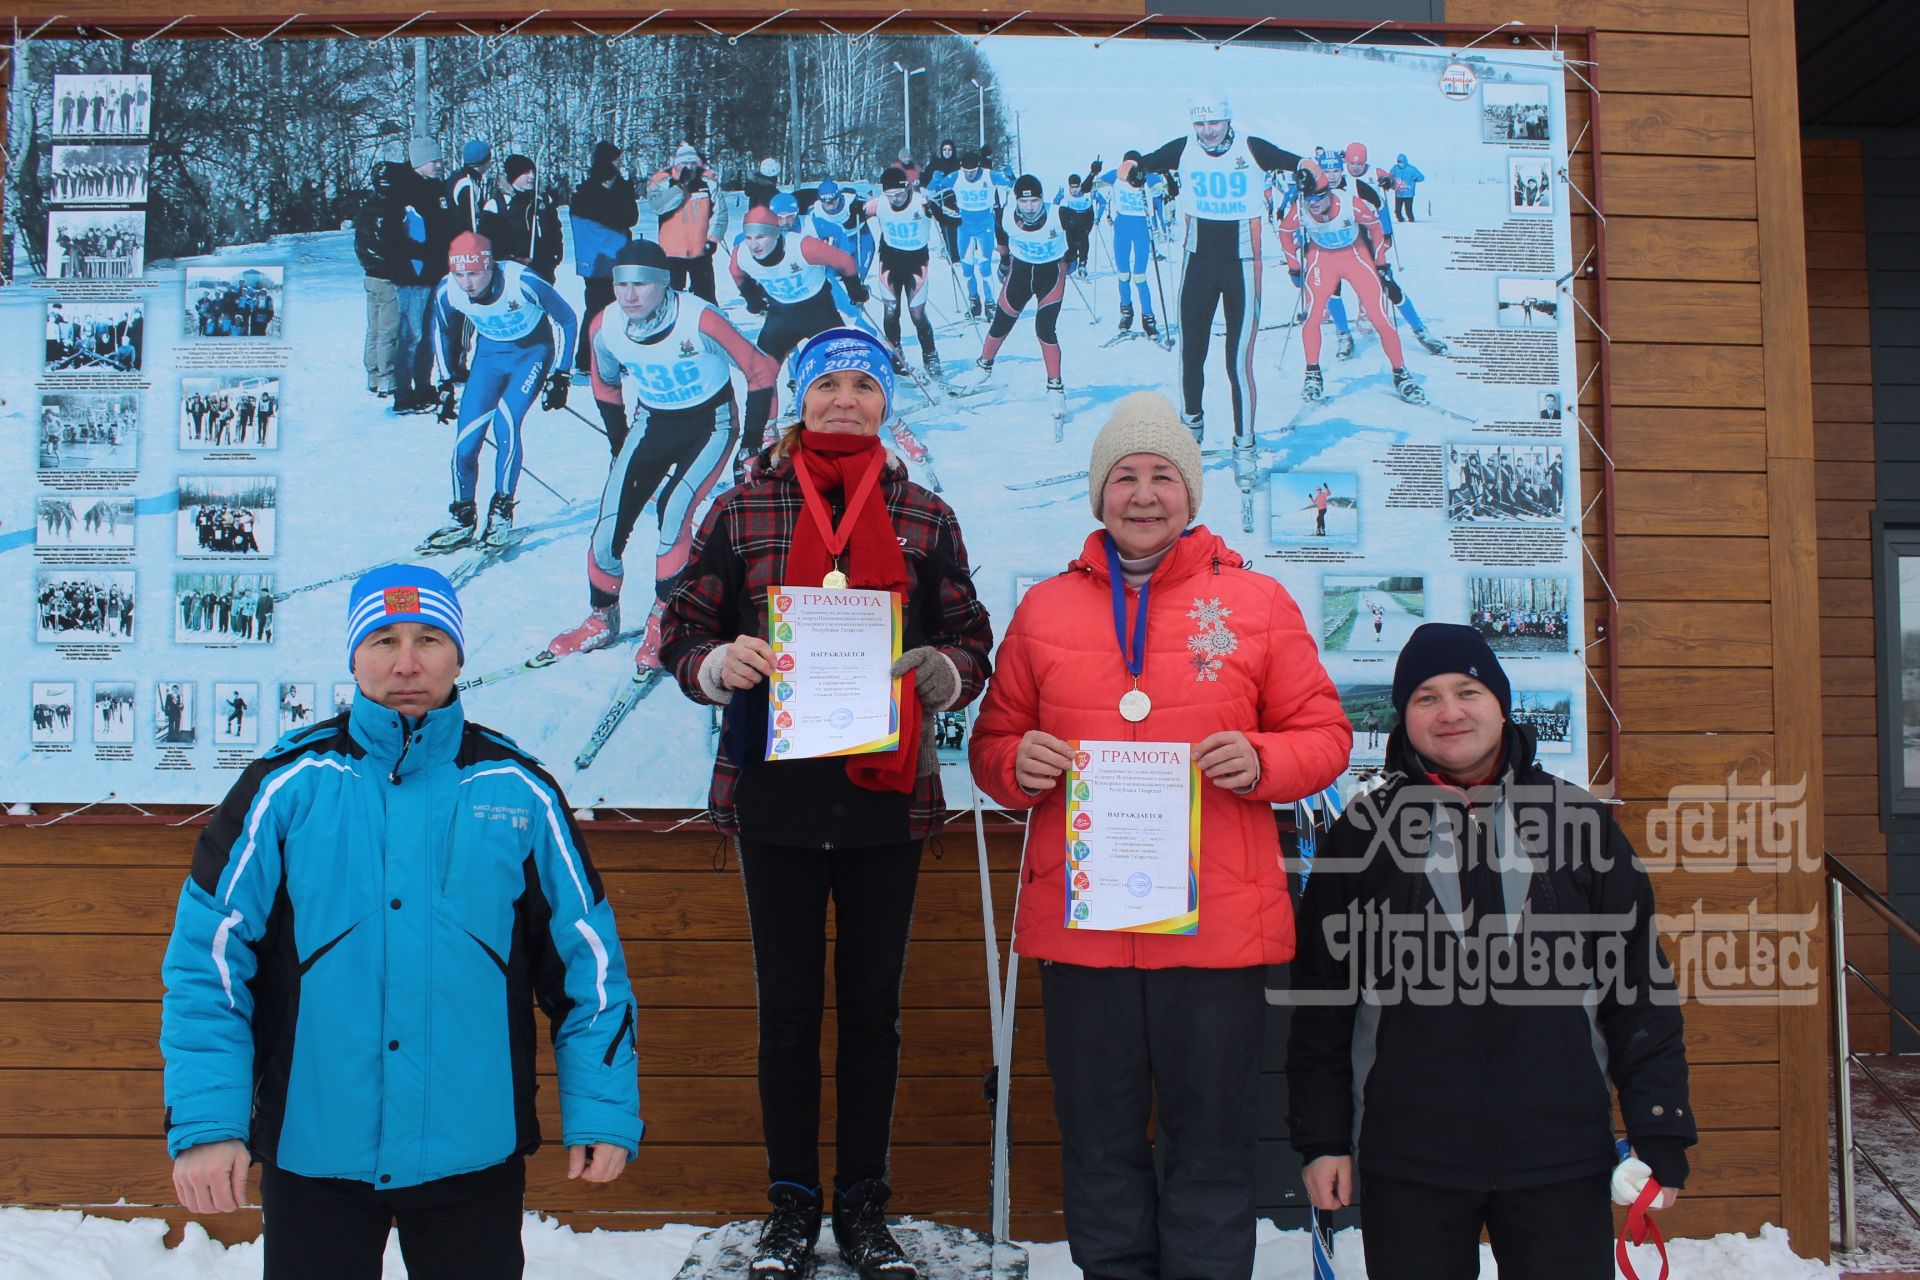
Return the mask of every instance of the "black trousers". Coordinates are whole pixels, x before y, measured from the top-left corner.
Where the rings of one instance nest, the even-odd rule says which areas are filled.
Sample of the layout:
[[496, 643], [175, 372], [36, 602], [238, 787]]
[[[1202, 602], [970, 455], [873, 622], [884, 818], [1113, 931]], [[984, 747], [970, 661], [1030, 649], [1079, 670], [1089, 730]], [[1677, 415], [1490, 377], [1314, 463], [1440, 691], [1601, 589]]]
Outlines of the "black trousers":
[[593, 336], [591, 330], [591, 320], [615, 301], [612, 278], [588, 276], [584, 281], [584, 310], [579, 318], [577, 348], [574, 365], [577, 370], [585, 372], [591, 368], [591, 353]]
[[711, 303], [716, 302], [716, 281], [714, 263], [710, 254], [691, 258], [667, 257], [670, 274], [670, 287], [676, 290], [685, 290]]
[[525, 1184], [525, 1159], [516, 1155], [498, 1166], [391, 1191], [349, 1179], [309, 1178], [262, 1163], [261, 1194], [264, 1228], [264, 1280], [379, 1280], [389, 1230], [397, 1223], [402, 1254], [411, 1280], [520, 1280], [524, 1265], [520, 1231]]
[[[1091, 1280], [1245, 1280], [1253, 1274], [1256, 1229], [1257, 1091], [1265, 1007], [1265, 968], [1101, 969], [1041, 962], [1047, 1058], [1061, 1137], [1065, 1222], [1072, 1259]], [[1162, 1167], [1156, 1177], [1155, 1143]]]
[[1472, 1280], [1479, 1275], [1479, 1237], [1485, 1227], [1502, 1280], [1611, 1280], [1615, 1273], [1608, 1173], [1602, 1172], [1571, 1181], [1515, 1190], [1462, 1190], [1363, 1173], [1359, 1180], [1361, 1221], [1367, 1271], [1372, 1280]]
[[820, 1039], [825, 996], [826, 908], [831, 897], [835, 913], [834, 975], [838, 1031], [836, 1061], [836, 1185], [844, 1188], [870, 1178], [887, 1178], [889, 1142], [900, 1052], [900, 998], [922, 843], [820, 850], [769, 845], [742, 839], [738, 844], [753, 942], [759, 1013], [758, 1074], [770, 1180], [819, 1186]]
[[1202, 412], [1206, 361], [1211, 341], [1212, 320], [1217, 309], [1225, 314], [1224, 368], [1230, 390], [1235, 442], [1248, 438], [1254, 389], [1251, 382], [1252, 352], [1260, 321], [1260, 290], [1258, 264], [1229, 255], [1189, 252], [1180, 296], [1180, 346], [1184, 413], [1195, 416]]

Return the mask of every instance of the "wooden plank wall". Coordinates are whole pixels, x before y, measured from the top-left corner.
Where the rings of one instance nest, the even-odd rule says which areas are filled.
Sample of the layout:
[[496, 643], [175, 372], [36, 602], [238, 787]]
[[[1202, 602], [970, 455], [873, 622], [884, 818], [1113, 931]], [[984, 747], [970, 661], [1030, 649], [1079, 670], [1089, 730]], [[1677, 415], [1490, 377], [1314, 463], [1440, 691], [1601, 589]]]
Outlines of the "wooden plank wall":
[[[1887, 843], [1879, 822], [1877, 698], [1869, 512], [1875, 507], [1875, 447], [1863, 154], [1859, 139], [1826, 137], [1803, 139], [1809, 310], [1814, 387], [1826, 825], [1828, 847], [1884, 894], [1888, 887]], [[1888, 933], [1862, 908], [1848, 915], [1848, 958], [1883, 991], [1889, 990]], [[1853, 1045], [1860, 1053], [1889, 1051], [1892, 1015], [1855, 981], [1850, 992], [1849, 1022]]]
[[[1606, 191], [1618, 547], [1611, 583], [1620, 600], [1622, 755], [1614, 762], [1627, 830], [1639, 842], [1670, 787], [1811, 770], [1814, 845], [1820, 841], [1818, 687], [1802, 657], [1817, 646], [1805, 269], [1797, 184], [1774, 171], [1799, 168], [1790, 7], [1785, 0], [1451, 0], [1448, 19], [1473, 26], [1456, 44], [1511, 20], [1570, 29], [1562, 42], [1602, 89], [1600, 174], [1585, 153], [1570, 168], [1583, 192]], [[167, 1205], [171, 1198], [158, 1136], [157, 965], [189, 842], [181, 831], [77, 827], [0, 832], [0, 863], [11, 890], [0, 902], [0, 1202]], [[737, 876], [713, 837], [603, 834], [593, 844], [618, 908], [645, 1014], [640, 1027], [650, 1138], [639, 1164], [612, 1188], [565, 1183], [554, 1152], [536, 1162], [530, 1198], [578, 1223], [635, 1225], [749, 1214], [761, 1205], [750, 959]], [[1669, 1233], [1694, 1235], [1786, 1223], [1802, 1253], [1826, 1252], [1824, 1053], [1818, 1008], [1708, 1002], [1688, 1007], [1688, 1030], [1703, 1137], [1688, 1194], [1664, 1220]], [[977, 883], [966, 831], [929, 848], [908, 976], [905, 1062], [894, 1157], [900, 1210], [977, 1223], [986, 1205], [987, 1124], [978, 1081], [989, 1060]], [[1015, 1068], [1014, 1230], [1029, 1239], [1058, 1236], [1059, 1175], [1034, 989], [1025, 982]], [[1803, 911], [1819, 897], [1810, 876], [1741, 872], [1664, 875], [1658, 889], [1664, 911]], [[81, 0], [59, 6], [69, 21], [171, 19], [156, 0]], [[1069, 21], [1129, 23], [1147, 11], [1135, 0], [1059, 4]], [[1018, 847], [1004, 835], [992, 841], [1003, 929]], [[1594, 243], [1598, 225], [1583, 209], [1575, 221], [1576, 256]], [[380, 12], [373, 0], [340, 0], [329, 21]], [[525, 8], [477, 0], [467, 10], [518, 22]], [[252, 1235], [257, 1215], [211, 1224], [224, 1238]], [[1598, 356], [1597, 332], [1582, 321], [1582, 367]], [[52, 16], [49, 0], [19, 4], [23, 23]], [[1599, 454], [1582, 450], [1588, 492], [1599, 482]], [[1676, 953], [1701, 940], [1683, 924], [1667, 943]], [[922, 11], [973, 22], [984, 15], [950, 6]], [[1605, 590], [1590, 572], [1586, 592], [1592, 619]], [[694, 3], [676, 16], [719, 15], [724, 4]], [[581, 9], [609, 21], [626, 11], [605, 3]], [[1573, 130], [1587, 121], [1587, 99], [1574, 95]], [[885, 18], [888, 4], [835, 5]], [[1581, 402], [1597, 425], [1598, 381]], [[1589, 284], [1580, 298], [1597, 315], [1600, 299]], [[1764, 934], [1738, 937], [1743, 955]]]

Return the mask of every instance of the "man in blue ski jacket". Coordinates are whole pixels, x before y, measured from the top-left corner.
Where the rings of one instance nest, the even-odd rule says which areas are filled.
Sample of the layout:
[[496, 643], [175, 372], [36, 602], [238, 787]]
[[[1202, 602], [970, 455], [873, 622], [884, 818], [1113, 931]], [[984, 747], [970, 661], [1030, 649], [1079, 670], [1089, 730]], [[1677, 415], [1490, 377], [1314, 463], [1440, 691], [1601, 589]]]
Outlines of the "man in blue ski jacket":
[[411, 1276], [517, 1280], [523, 1270], [520, 1230], [526, 1159], [542, 1142], [535, 1107], [535, 1001], [550, 1023], [569, 1176], [602, 1183], [617, 1178], [641, 1141], [633, 997], [611, 907], [559, 786], [510, 739], [466, 720], [454, 684], [464, 659], [461, 609], [452, 585], [432, 569], [398, 564], [363, 575], [350, 592], [347, 653], [358, 691], [348, 713], [286, 736], [242, 774], [199, 838], [165, 958], [161, 1037], [168, 1145], [181, 1204], [193, 1213], [231, 1212], [244, 1202], [249, 1163], [261, 1163], [265, 1280], [377, 1280], [389, 1228], [396, 1223]]

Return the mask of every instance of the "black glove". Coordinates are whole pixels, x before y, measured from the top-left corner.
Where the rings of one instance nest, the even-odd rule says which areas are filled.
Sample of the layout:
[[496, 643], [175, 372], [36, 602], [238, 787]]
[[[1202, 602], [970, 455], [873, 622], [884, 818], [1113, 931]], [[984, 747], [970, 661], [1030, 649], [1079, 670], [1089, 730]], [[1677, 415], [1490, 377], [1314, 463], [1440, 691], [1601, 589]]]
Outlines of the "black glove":
[[740, 293], [748, 311], [753, 314], [763, 314], [768, 310], [769, 299], [763, 287], [750, 276], [741, 281]]
[[596, 397], [594, 401], [604, 424], [611, 453], [617, 458], [623, 446], [629, 431], [629, 422], [623, 403], [605, 401]]
[[552, 374], [548, 379], [542, 401], [542, 409], [548, 411], [557, 411], [565, 408], [571, 383], [571, 372], [563, 369]]
[[1287, 272], [1289, 281], [1296, 289], [1303, 287], [1304, 283], [1304, 276], [1301, 270], [1291, 269]]
[[716, 251], [719, 246], [717, 241], [710, 239], [705, 242], [704, 252], [705, 256], [711, 257]]
[[849, 277], [843, 279], [844, 288], [849, 301], [856, 307], [864, 306], [870, 296], [869, 289], [860, 277]]
[[1379, 277], [1389, 301], [1395, 305], [1399, 305], [1403, 301], [1404, 292], [1394, 279], [1391, 265], [1382, 265], [1378, 270]]
[[437, 417], [440, 422], [449, 423], [456, 421], [458, 415], [456, 383], [449, 377], [440, 381], [437, 388]]

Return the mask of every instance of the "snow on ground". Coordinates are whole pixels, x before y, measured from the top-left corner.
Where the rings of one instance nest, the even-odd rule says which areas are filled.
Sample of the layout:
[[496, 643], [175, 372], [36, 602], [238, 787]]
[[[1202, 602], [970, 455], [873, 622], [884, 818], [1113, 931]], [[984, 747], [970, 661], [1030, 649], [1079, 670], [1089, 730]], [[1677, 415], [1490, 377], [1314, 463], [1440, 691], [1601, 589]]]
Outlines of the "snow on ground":
[[[1864, 1159], [1855, 1159], [1857, 1251], [1843, 1258], [1849, 1272], [1920, 1271], [1920, 1226], [1914, 1222]], [[1855, 1143], [1893, 1179], [1910, 1200], [1920, 1193], [1920, 1140], [1909, 1121], [1857, 1066], [1851, 1071]], [[1875, 1075], [1901, 1098], [1908, 1109], [1920, 1104], [1920, 1055], [1870, 1055], [1865, 1061]], [[1837, 1170], [1830, 1180], [1835, 1238], [1840, 1235]]]
[[[167, 1224], [157, 1219], [119, 1220], [89, 1217], [78, 1212], [0, 1208], [0, 1280], [241, 1280], [261, 1275], [259, 1242], [226, 1247], [212, 1240], [196, 1225], [189, 1225], [183, 1243], [169, 1250], [163, 1243]], [[600, 1230], [578, 1233], [553, 1221], [527, 1215], [523, 1232], [528, 1280], [671, 1280], [703, 1229], [676, 1224], [638, 1233]], [[1785, 1231], [1769, 1226], [1757, 1237], [1722, 1235], [1709, 1240], [1680, 1240], [1668, 1245], [1675, 1280], [1811, 1280], [1842, 1275], [1839, 1270], [1793, 1255]], [[1309, 1280], [1312, 1275], [1307, 1233], [1281, 1231], [1262, 1223], [1255, 1280]], [[1031, 1280], [1079, 1280], [1064, 1243], [1028, 1245]], [[1365, 1280], [1359, 1232], [1346, 1230], [1336, 1238], [1336, 1272], [1345, 1280]], [[406, 1275], [396, 1242], [390, 1241], [383, 1268], [386, 1280]], [[1482, 1277], [1497, 1277], [1490, 1255], [1483, 1245]], [[1646, 1249], [1647, 1275], [1658, 1275], [1657, 1259]]]

